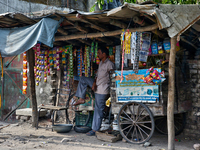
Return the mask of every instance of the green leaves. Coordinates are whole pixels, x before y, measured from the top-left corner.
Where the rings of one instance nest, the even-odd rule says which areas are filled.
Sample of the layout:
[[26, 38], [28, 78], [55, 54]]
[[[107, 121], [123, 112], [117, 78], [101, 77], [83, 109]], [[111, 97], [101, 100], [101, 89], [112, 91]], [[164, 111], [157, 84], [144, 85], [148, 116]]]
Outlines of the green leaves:
[[[155, 2], [165, 4], [198, 4], [200, 3], [199, 0], [152, 0]], [[105, 4], [104, 0], [96, 0], [95, 4], [90, 8], [90, 12], [96, 11], [95, 10], [95, 6], [98, 5], [99, 9], [102, 10], [104, 4]], [[131, 3], [135, 3], [138, 1], [136, 0], [122, 0], [125, 2]], [[114, 1], [112, 0], [107, 0], [107, 3], [112, 2]], [[148, 0], [143, 0], [143, 2], [146, 1], [150, 1]]]
[[93, 12], [95, 11], [96, 3], [90, 8], [90, 10], [88, 11]]

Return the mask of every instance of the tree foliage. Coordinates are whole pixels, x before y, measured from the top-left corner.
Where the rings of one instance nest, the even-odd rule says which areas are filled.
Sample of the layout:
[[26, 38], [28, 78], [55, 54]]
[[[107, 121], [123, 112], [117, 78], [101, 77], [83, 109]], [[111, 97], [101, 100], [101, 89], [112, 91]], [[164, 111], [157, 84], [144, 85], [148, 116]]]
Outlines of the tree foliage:
[[[200, 4], [200, 0], [153, 0], [154, 2], [164, 4]], [[90, 12], [96, 11], [95, 10], [96, 5], [98, 5], [99, 9], [103, 10], [102, 9], [105, 2], [103, 1], [105, 0], [96, 0], [95, 4], [90, 8]], [[129, 3], [136, 3], [148, 1], [149, 0], [121, 0], [122, 3], [126, 2]], [[114, 1], [112, 0], [107, 0], [107, 3], [112, 2]]]

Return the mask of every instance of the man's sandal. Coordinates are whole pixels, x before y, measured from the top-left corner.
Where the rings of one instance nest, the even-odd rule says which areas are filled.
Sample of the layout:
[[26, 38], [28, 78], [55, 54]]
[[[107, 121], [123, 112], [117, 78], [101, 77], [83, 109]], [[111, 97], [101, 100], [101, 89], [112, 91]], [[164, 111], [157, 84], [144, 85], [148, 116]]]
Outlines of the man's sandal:
[[92, 130], [88, 132], [87, 131], [86, 135], [91, 136], [95, 136], [95, 131]]

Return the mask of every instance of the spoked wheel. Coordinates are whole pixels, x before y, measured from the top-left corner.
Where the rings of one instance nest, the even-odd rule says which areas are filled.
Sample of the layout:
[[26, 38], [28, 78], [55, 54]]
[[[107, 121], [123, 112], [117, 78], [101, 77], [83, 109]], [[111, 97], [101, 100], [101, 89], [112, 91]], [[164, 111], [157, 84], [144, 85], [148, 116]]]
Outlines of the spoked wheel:
[[72, 94], [68, 99], [67, 104], [66, 102], [66, 106], [68, 109], [66, 111], [66, 122], [69, 124], [74, 124], [75, 116], [75, 111], [71, 108], [74, 106], [69, 105], [72, 103], [73, 99], [73, 98], [75, 94]]
[[[183, 130], [185, 126], [186, 120], [186, 118], [185, 113], [180, 113], [182, 114], [176, 114], [174, 115], [174, 119], [175, 135], [176, 135], [180, 134]], [[158, 116], [160, 117], [156, 117], [155, 120], [155, 127], [157, 131], [163, 134], [167, 134], [166, 135], [168, 134], [167, 125], [167, 116]]]
[[154, 132], [155, 126], [154, 119], [152, 114], [150, 110], [145, 104], [136, 102], [127, 102], [129, 103], [125, 103], [121, 108], [118, 115], [118, 122], [119, 130], [124, 139], [129, 142], [135, 144], [141, 144], [149, 140], [152, 136]]

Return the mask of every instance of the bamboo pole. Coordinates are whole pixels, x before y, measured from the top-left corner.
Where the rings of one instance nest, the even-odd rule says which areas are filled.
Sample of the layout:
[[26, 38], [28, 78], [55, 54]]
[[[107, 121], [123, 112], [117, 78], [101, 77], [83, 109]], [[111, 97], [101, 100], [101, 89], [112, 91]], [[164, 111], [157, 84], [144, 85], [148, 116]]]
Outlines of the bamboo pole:
[[175, 64], [176, 48], [177, 38], [176, 36], [172, 38], [171, 39], [171, 46], [169, 62], [169, 74], [168, 91], [168, 95], [167, 112], [167, 116], [168, 134], [168, 150], [173, 150], [175, 149], [174, 142], [175, 137], [174, 124], [174, 111], [175, 87]]
[[[76, 39], [83, 38], [91, 38], [104, 37], [111, 36], [120, 35], [122, 32], [122, 30], [114, 30], [116, 31], [100, 32], [95, 33], [81, 34], [76, 34], [65, 36], [59, 36], [55, 37], [55, 41], [64, 41]], [[132, 32], [137, 32], [135, 31], [139, 32], [152, 31], [158, 28], [158, 25], [156, 24], [153, 25], [145, 27], [134, 28], [130, 28], [129, 31]]]
[[28, 53], [29, 69], [30, 86], [30, 91], [32, 106], [32, 127], [37, 127], [38, 117], [38, 113], [37, 104], [36, 97], [35, 84], [34, 69], [34, 52], [31, 48], [27, 53]]

